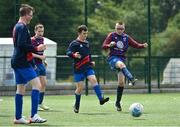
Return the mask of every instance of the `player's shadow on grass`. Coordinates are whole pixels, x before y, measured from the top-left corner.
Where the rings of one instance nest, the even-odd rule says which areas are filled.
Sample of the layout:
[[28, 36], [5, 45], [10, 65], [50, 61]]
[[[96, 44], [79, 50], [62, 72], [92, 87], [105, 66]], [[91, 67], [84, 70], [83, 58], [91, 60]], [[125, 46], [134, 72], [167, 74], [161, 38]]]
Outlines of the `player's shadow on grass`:
[[11, 117], [11, 115], [0, 115], [0, 117]]
[[120, 113], [126, 114], [130, 114], [130, 113], [126, 111], [120, 111], [122, 112], [117, 111]]
[[[120, 112], [121, 113], [126, 114], [130, 114], [130, 112], [124, 111]], [[150, 114], [146, 112], [144, 114], [144, 111], [142, 115], [145, 114]]]
[[51, 109], [51, 110], [39, 111], [37, 112], [64, 112], [61, 110], [55, 110]]
[[32, 124], [27, 124], [27, 126], [31, 126], [40, 127], [38, 126], [46, 127], [53, 126], [55, 125], [51, 125], [43, 123], [30, 123]]
[[[143, 116], [137, 117], [133, 117], [132, 115], [132, 119], [135, 120], [147, 120], [144, 118], [141, 117]], [[128, 112], [122, 112], [120, 113], [127, 114], [131, 114]], [[149, 113], [143, 113], [143, 115], [147, 114]]]
[[146, 120], [148, 119], [138, 117], [134, 117], [133, 120]]
[[109, 115], [113, 113], [99, 113], [95, 112], [97, 113], [81, 113], [79, 114], [86, 115]]
[[[26, 126], [31, 126], [40, 127], [44, 127], [42, 126], [47, 127], [52, 127], [50, 126], [55, 127], [63, 127], [67, 125], [61, 125], [51, 124], [47, 124], [41, 123], [43, 124], [37, 123], [32, 123], [34, 124], [29, 124]], [[68, 124], [67, 127], [69, 127]], [[18, 127], [20, 127], [19, 125]]]

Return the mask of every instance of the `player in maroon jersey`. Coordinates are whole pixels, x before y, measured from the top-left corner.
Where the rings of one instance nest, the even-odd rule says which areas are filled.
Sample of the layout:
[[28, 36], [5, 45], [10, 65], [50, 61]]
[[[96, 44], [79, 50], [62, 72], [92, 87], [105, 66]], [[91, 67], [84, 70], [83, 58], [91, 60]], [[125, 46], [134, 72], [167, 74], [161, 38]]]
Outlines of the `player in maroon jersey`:
[[117, 111], [121, 111], [122, 110], [120, 102], [122, 96], [125, 83], [125, 77], [130, 81], [129, 85], [134, 85], [136, 80], [132, 74], [130, 73], [125, 64], [126, 57], [125, 56], [129, 46], [140, 49], [141, 48], [145, 48], [149, 45], [146, 43], [142, 44], [136, 41], [131, 37], [128, 35], [124, 33], [125, 29], [125, 23], [123, 22], [117, 22], [115, 25], [115, 32], [110, 32], [104, 41], [102, 47], [106, 52], [108, 56], [107, 60], [112, 70], [117, 70], [118, 72], [118, 82], [117, 93], [117, 97], [115, 105], [117, 109]]
[[[42, 51], [38, 51], [34, 53], [33, 54], [34, 59], [34, 63], [36, 67], [35, 70], [40, 80], [41, 84], [39, 98], [39, 103], [38, 108], [39, 106], [38, 110], [41, 111], [45, 110], [49, 110], [49, 107], [48, 107], [43, 103], [45, 91], [46, 86], [47, 82], [46, 75], [46, 70], [47, 62], [45, 62], [46, 56], [44, 54], [44, 50]], [[34, 30], [35, 34], [36, 35], [32, 37], [31, 40], [34, 47], [38, 47], [39, 45], [44, 44], [44, 37], [43, 39], [44, 33], [44, 26], [41, 24], [36, 24]]]

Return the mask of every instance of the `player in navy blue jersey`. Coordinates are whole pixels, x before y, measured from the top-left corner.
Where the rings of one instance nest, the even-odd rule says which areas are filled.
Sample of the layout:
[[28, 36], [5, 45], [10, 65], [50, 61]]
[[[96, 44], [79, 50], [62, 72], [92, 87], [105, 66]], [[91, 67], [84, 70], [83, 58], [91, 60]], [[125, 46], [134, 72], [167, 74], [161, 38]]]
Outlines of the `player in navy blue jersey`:
[[[33, 16], [34, 9], [30, 5], [24, 4], [22, 4], [19, 10], [19, 14], [20, 16], [19, 20], [15, 26], [14, 25], [13, 34], [14, 50], [13, 55], [11, 59], [11, 65], [15, 73], [16, 84], [17, 86], [15, 98], [15, 116], [14, 123], [17, 124], [39, 123], [43, 123], [47, 121], [47, 120], [40, 117], [37, 113], [38, 104], [39, 96], [40, 82], [31, 64], [32, 58], [33, 60], [32, 52], [35, 52], [45, 50], [46, 46], [42, 44], [35, 48], [31, 43], [31, 40], [29, 31], [27, 27], [27, 24], [29, 24]], [[30, 120], [26, 120], [22, 115], [23, 103], [23, 95], [25, 94], [26, 84], [28, 83], [33, 86], [32, 87], [31, 100], [32, 101], [31, 106], [31, 116]]]
[[120, 102], [122, 96], [125, 83], [125, 77], [130, 81], [129, 85], [134, 85], [136, 80], [129, 71], [126, 66], [125, 63], [126, 58], [125, 55], [127, 51], [129, 46], [133, 47], [134, 48], [145, 48], [149, 45], [146, 43], [142, 44], [136, 41], [131, 37], [128, 35], [124, 33], [125, 29], [125, 24], [122, 22], [117, 22], [115, 26], [115, 32], [110, 32], [104, 41], [102, 47], [105, 52], [106, 55], [108, 55], [108, 59], [107, 60], [112, 70], [117, 70], [118, 72], [118, 79], [117, 96], [115, 105], [117, 109], [117, 111], [121, 111], [122, 110]]
[[105, 98], [103, 96], [100, 86], [97, 82], [97, 81], [94, 70], [93, 70], [92, 66], [95, 66], [95, 62], [93, 61], [92, 60], [90, 51], [89, 47], [89, 43], [86, 39], [88, 35], [88, 28], [84, 25], [80, 25], [78, 28], [78, 35], [77, 39], [72, 41], [69, 46], [67, 50], [67, 55], [73, 59], [74, 59], [74, 64], [73, 62], [74, 70], [74, 79], [76, 83], [75, 97], [74, 112], [77, 113], [79, 112], [80, 103], [81, 97], [81, 93], [83, 89], [83, 82], [86, 77], [90, 82], [91, 83], [96, 94], [99, 100], [100, 105], [102, 105], [108, 101], [109, 101], [109, 97]]
[[[34, 53], [33, 52], [34, 61], [36, 66], [35, 70], [40, 80], [41, 85], [40, 89], [39, 100], [39, 106], [38, 110], [40, 111], [49, 110], [49, 106], [48, 108], [47, 106], [43, 104], [44, 97], [46, 85], [47, 84], [46, 75], [46, 70], [47, 62], [45, 62], [46, 56], [44, 55], [44, 51], [38, 51]], [[44, 31], [44, 26], [41, 24], [37, 24], [36, 26], [35, 24], [34, 33], [35, 31], [35, 36], [32, 37], [31, 40], [34, 47], [36, 47], [40, 45], [40, 44], [44, 44], [44, 37], [43, 39]]]

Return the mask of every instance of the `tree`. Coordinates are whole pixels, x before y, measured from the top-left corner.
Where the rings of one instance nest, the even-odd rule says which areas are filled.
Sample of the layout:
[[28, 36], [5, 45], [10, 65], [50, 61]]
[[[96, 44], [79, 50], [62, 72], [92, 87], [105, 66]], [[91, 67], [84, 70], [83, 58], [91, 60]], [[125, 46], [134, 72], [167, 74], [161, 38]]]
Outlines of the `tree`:
[[12, 36], [12, 33], [13, 27], [16, 21], [15, 20], [16, 16], [15, 18], [15, 9], [13, 5], [14, 4], [15, 4], [14, 0], [12, 3], [12, 0], [7, 0], [5, 1], [1, 0], [0, 3], [0, 36], [3, 37], [7, 37]]

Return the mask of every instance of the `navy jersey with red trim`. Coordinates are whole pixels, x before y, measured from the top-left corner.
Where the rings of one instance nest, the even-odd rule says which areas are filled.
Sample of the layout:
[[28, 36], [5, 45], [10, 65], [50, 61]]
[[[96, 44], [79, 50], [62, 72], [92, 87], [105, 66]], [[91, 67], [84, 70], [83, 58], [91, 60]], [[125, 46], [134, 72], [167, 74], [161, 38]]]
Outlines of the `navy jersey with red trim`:
[[[31, 38], [32, 45], [35, 47], [39, 46], [40, 44], [44, 44], [44, 38], [43, 37], [39, 38], [38, 38], [34, 36]], [[38, 58], [34, 58], [36, 64], [38, 64], [42, 63], [42, 60]], [[44, 51], [38, 51], [34, 52], [35, 54], [42, 55], [44, 54]]]
[[[103, 44], [102, 48], [105, 49], [111, 48], [110, 49], [109, 57], [110, 56], [120, 56], [125, 58], [125, 55], [127, 51], [129, 46], [130, 46], [134, 48], [144, 48], [144, 45], [136, 41], [131, 37], [128, 35], [124, 33], [122, 35], [118, 35], [116, 32], [112, 32], [109, 34], [108, 35], [103, 43]], [[114, 46], [110, 48], [109, 45], [113, 40], [116, 43], [115, 46]]]
[[13, 35], [14, 49], [13, 54], [11, 60], [11, 66], [14, 68], [22, 68], [29, 67], [31, 66], [30, 62], [33, 58], [32, 53], [30, 52], [34, 52], [37, 51], [35, 47], [31, 44], [31, 40], [29, 31], [26, 25], [20, 22], [18, 22], [14, 27], [13, 31]]
[[[74, 66], [73, 64], [74, 68], [74, 72], [77, 73], [81, 73], [85, 71], [89, 68], [93, 68], [91, 66], [91, 61], [92, 61], [89, 47], [89, 43], [88, 41], [82, 42], [78, 40], [75, 40], [71, 42], [67, 50], [67, 55], [72, 58], [74, 59], [74, 64], [73, 62]], [[76, 52], [80, 52], [78, 53], [82, 56], [81, 57], [80, 59], [74, 57], [74, 53]]]

